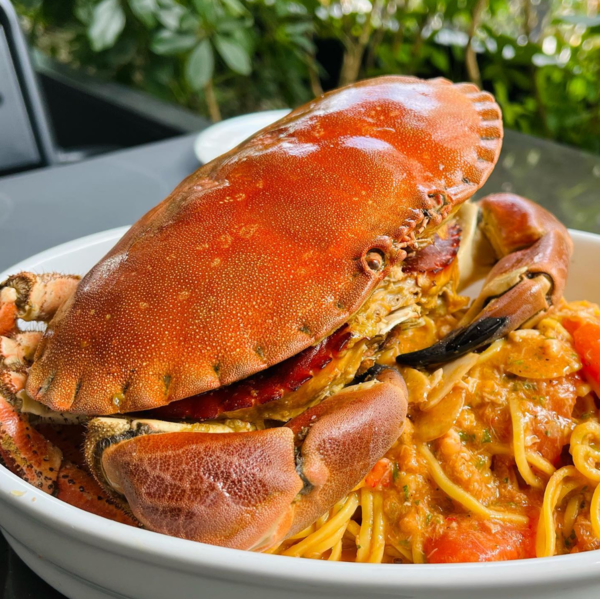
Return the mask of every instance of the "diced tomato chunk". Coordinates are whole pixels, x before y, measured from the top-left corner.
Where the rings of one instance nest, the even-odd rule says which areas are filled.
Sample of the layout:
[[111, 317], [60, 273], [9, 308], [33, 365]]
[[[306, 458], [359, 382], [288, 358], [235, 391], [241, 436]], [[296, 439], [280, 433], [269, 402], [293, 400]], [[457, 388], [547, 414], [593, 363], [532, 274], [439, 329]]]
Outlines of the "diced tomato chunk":
[[584, 373], [593, 380], [596, 384], [600, 385], [600, 322], [589, 320], [584, 320], [573, 318], [567, 318], [562, 321], [563, 325], [573, 337], [574, 344], [575, 348], [581, 359], [584, 366]]
[[487, 521], [465, 517], [452, 517], [446, 519], [443, 529], [434, 536], [425, 541], [424, 550], [427, 562], [432, 563], [457, 563], [503, 561], [535, 557], [535, 532], [532, 526], [521, 526], [493, 520]]
[[375, 465], [366, 477], [365, 480], [366, 485], [374, 488], [380, 485], [386, 487], [390, 485], [392, 476], [392, 464], [388, 458], [381, 458]]

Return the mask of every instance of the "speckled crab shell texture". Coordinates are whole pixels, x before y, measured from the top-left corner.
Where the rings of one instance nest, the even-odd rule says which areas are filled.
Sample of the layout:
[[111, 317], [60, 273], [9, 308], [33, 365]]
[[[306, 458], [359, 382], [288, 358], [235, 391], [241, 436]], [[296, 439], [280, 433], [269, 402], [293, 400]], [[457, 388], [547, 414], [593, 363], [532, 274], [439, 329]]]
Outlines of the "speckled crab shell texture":
[[[294, 355], [335, 330], [355, 312], [428, 224], [439, 222], [484, 184], [498, 158], [503, 134], [500, 109], [491, 96], [472, 85], [394, 76], [365, 81], [327, 94], [298, 109], [185, 179], [168, 198], [140, 219], [106, 257], [83, 279], [74, 297], [64, 305], [48, 328], [26, 385], [31, 396], [57, 410], [89, 414], [108, 414], [153, 408], [239, 380]], [[374, 248], [385, 256], [385, 267], [372, 271], [365, 255]]]

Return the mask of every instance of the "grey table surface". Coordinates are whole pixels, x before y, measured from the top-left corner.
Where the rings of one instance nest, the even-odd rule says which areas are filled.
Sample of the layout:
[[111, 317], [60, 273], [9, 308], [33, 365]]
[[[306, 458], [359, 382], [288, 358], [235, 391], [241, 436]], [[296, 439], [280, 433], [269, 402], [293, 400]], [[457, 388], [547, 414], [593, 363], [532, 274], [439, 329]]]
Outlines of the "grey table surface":
[[[92, 233], [132, 223], [169, 193], [183, 178], [198, 166], [192, 150], [193, 135], [110, 154], [68, 166], [62, 166], [0, 178], [0, 271], [46, 248]], [[549, 142], [507, 131], [500, 162], [481, 192], [511, 191], [525, 196], [547, 207], [570, 227], [600, 233], [600, 156], [593, 156]]]
[[[183, 178], [198, 166], [192, 150], [194, 135], [179, 138], [110, 154], [72, 165], [62, 166], [0, 178], [0, 270], [49, 247], [89, 234], [132, 223], [169, 193]], [[499, 163], [480, 194], [501, 191], [516, 192], [546, 206], [570, 227], [596, 232], [600, 232], [600, 156], [593, 156], [562, 146], [508, 131]]]
[[0, 178], [0, 271], [40, 251], [85, 235], [132, 223], [163, 198], [186, 176], [199, 166], [193, 151], [194, 134], [182, 137], [108, 154], [79, 163], [38, 170]]
[[[0, 178], [0, 271], [46, 248], [89, 234], [132, 223], [164, 197], [187, 175], [198, 166], [193, 151], [194, 136], [185, 136], [171, 140], [106, 155], [80, 163]], [[547, 207], [570, 227], [600, 233], [600, 156], [593, 156], [562, 146], [508, 131], [499, 164], [480, 194], [502, 191], [519, 193]], [[27, 568], [1, 538], [0, 543], [0, 586], [4, 599], [22, 599], [37, 598], [60, 599], [61, 595], [49, 587]]]

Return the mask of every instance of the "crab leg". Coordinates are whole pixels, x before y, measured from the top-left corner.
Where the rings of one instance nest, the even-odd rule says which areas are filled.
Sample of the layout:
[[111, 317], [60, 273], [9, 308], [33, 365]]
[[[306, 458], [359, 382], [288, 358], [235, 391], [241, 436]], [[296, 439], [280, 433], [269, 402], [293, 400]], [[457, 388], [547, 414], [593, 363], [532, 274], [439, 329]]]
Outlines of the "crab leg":
[[[11, 337], [0, 337], [0, 460], [9, 470], [37, 488], [81, 509], [130, 525], [137, 525], [136, 521], [128, 514], [118, 502], [107, 496], [89, 472], [73, 463], [81, 453], [80, 444], [76, 441], [75, 426], [38, 425], [28, 415], [21, 412], [22, 401], [20, 397], [26, 381], [26, 368], [31, 362], [42, 333], [38, 331], [15, 332]], [[48, 439], [38, 428], [52, 433], [52, 437], [60, 442], [60, 447]]]
[[7, 468], [34, 486], [43, 490], [48, 493], [52, 493], [55, 489], [55, 485], [62, 459], [62, 452], [51, 444], [31, 426], [27, 416], [20, 413], [18, 409], [19, 403], [17, 395], [24, 388], [26, 377], [22, 364], [14, 364], [15, 369], [3, 368], [0, 372], [0, 458]]
[[[492, 247], [498, 261], [487, 276], [481, 292], [461, 322], [460, 327], [436, 344], [426, 349], [398, 356], [398, 363], [416, 366], [426, 366], [447, 362], [489, 343], [520, 327], [533, 317], [544, 313], [561, 299], [565, 286], [572, 249], [572, 242], [566, 228], [546, 210], [524, 198], [510, 194], [495, 194], [482, 199], [478, 205], [481, 231], [483, 236]], [[482, 248], [473, 248], [471, 252], [477, 252]]]
[[[371, 381], [347, 388], [288, 422], [286, 426], [251, 432], [219, 434], [190, 431], [190, 425], [182, 425], [182, 432], [164, 432], [154, 429], [156, 422], [134, 423], [121, 418], [99, 418], [91, 421], [86, 446], [87, 461], [103, 486], [126, 498], [133, 513], [147, 528], [170, 535], [235, 548], [265, 550], [309, 525], [355, 487], [400, 436], [406, 412], [406, 389], [399, 373], [388, 369]], [[171, 429], [178, 425], [163, 423]]]
[[24, 331], [13, 333], [10, 337], [0, 336], [0, 367], [4, 367], [8, 369], [12, 369], [29, 365], [33, 362], [35, 351], [43, 335], [42, 331]]
[[120, 502], [107, 495], [87, 471], [65, 459], [63, 451], [44, 437], [30, 421], [27, 415], [19, 412], [17, 403], [6, 398], [4, 393], [0, 393], [0, 460], [9, 470], [37, 488], [81, 509], [113, 520], [132, 525], [137, 525], [137, 521], [125, 511]]
[[5, 336], [16, 331], [16, 322], [18, 318], [28, 321], [49, 321], [58, 309], [74, 292], [81, 277], [74, 275], [65, 275], [56, 273], [36, 274], [28, 272], [23, 272], [10, 277], [0, 284], [0, 334]]

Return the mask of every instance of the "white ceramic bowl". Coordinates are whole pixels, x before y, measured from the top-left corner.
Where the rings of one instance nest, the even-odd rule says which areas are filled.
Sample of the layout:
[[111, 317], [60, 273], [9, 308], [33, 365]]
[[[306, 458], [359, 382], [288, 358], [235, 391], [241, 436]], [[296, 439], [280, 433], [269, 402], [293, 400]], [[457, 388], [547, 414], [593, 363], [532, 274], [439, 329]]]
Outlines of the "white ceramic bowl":
[[292, 109], [279, 109], [252, 113], [231, 118], [215, 124], [202, 131], [197, 137], [194, 144], [194, 152], [199, 161], [204, 164], [234, 148], [250, 136], [287, 115]]
[[[221, 548], [169, 537], [119, 524], [79, 510], [41, 492], [0, 466], [0, 524], [7, 540], [24, 561], [45, 580], [72, 599], [104, 599], [108, 597], [143, 599], [188, 599], [195, 597], [260, 599], [381, 597], [425, 599], [558, 599], [568, 595], [579, 599], [597, 599], [600, 592], [600, 551], [550, 558], [486, 564], [418, 565], [380, 565], [326, 562], [257, 554]], [[13, 273], [24, 269], [84, 273], [113, 246], [127, 228], [119, 228], [65, 244], [37, 255], [9, 269]], [[600, 277], [590, 266], [600, 263], [600, 237], [574, 231], [575, 253], [566, 294], [568, 299], [585, 299], [600, 302]]]

